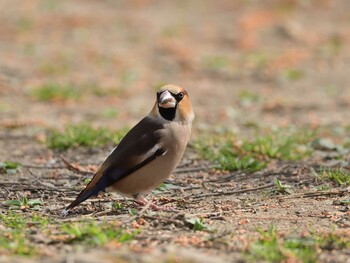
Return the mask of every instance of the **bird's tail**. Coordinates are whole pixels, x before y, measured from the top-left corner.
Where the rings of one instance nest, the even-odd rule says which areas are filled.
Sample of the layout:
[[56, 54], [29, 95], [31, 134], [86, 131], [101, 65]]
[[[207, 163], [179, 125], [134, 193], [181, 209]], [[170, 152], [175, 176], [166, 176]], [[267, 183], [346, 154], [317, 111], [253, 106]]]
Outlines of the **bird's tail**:
[[101, 180], [97, 181], [97, 183], [94, 179], [96, 178], [93, 178], [84, 190], [82, 190], [75, 200], [66, 208], [61, 212], [62, 217], [63, 216], [66, 216], [69, 212], [72, 209], [92, 196], [97, 196], [101, 191], [105, 191], [104, 187], [102, 187]]
[[85, 191], [85, 188], [72, 203], [60, 213], [64, 216], [66, 216], [69, 212], [69, 211], [84, 201], [90, 197], [94, 195], [91, 190], [89, 191]]

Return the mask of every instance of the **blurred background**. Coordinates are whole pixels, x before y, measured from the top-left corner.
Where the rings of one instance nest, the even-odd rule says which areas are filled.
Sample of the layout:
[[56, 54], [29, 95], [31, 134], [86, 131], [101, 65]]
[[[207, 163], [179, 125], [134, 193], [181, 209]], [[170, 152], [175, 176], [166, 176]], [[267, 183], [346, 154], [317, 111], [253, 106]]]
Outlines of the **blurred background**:
[[184, 87], [189, 91], [197, 115], [195, 129], [200, 130], [220, 126], [238, 129], [247, 125], [269, 126], [304, 125], [344, 125], [350, 122], [350, 1], [317, 0], [278, 0], [260, 1], [256, 0], [178, 1], [163, 1], [133, 0], [128, 1], [96, 0], [57, 1], [52, 0], [0, 0], [0, 125], [4, 127], [32, 126], [55, 127], [83, 121], [114, 128], [132, 125], [149, 112], [154, 102], [156, 88], [165, 83], [173, 83]]

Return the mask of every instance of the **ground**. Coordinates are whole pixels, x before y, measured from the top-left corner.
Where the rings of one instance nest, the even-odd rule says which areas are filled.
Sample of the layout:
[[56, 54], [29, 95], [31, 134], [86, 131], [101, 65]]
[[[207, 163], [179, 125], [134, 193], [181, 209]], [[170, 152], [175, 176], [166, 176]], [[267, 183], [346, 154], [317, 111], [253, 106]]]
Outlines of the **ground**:
[[[20, 251], [4, 245], [15, 236], [7, 223], [1, 223], [0, 230], [3, 236], [0, 262], [14, 261], [57, 262], [74, 258], [82, 262], [93, 262], [99, 259], [138, 262], [232, 262], [260, 260], [255, 245], [276, 239], [284, 260], [312, 262], [345, 262], [350, 257], [348, 183], [320, 180], [323, 167], [349, 170], [349, 154], [346, 148], [349, 144], [350, 94], [350, 30], [349, 1], [155, 1], [140, 0], [126, 1], [1, 1], [0, 5], [0, 162], [10, 161], [21, 163], [21, 169], [0, 174], [1, 219], [13, 217], [8, 200], [40, 200], [40, 205], [21, 204], [15, 216], [27, 218], [26, 228], [31, 230], [19, 238], [29, 241], [34, 252], [30, 257], [17, 257]], [[60, 150], [46, 147], [53, 129], [62, 130], [69, 124], [88, 123], [96, 128], [123, 129], [130, 127], [150, 111], [154, 102], [156, 88], [165, 83], [173, 83], [185, 87], [189, 92], [196, 114], [191, 142], [179, 167], [162, 188], [151, 194], [149, 198], [174, 211], [147, 212], [137, 215], [141, 207], [116, 195], [106, 194], [82, 204], [65, 218], [59, 212], [75, 197], [115, 145], [112, 141], [102, 146], [90, 147], [76, 147]], [[230, 171], [213, 167], [215, 161], [204, 157], [198, 149], [198, 140], [206, 145], [206, 139], [226, 131], [234, 132], [238, 138], [253, 137], [252, 129], [259, 131], [290, 128], [318, 132], [314, 139], [324, 139], [314, 145], [309, 156], [296, 160], [272, 158], [264, 169], [254, 172], [246, 170]], [[105, 223], [133, 235], [130, 241], [123, 243], [110, 238], [102, 244], [81, 242], [74, 233], [64, 232], [61, 225], [91, 222]], [[280, 248], [290, 240], [308, 240], [312, 237], [312, 244], [297, 243], [314, 249], [315, 257], [307, 259], [305, 255], [291, 255]], [[43, 232], [31, 218], [34, 214], [50, 219]], [[62, 90], [49, 97], [47, 90], [39, 93], [46, 88]], [[69, 167], [61, 156], [76, 168]]]

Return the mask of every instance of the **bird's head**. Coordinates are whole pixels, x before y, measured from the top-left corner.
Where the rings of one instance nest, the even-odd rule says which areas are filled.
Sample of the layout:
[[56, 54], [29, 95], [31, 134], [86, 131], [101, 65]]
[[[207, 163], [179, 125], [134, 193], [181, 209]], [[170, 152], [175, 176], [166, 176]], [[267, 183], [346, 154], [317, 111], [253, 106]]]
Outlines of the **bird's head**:
[[178, 86], [169, 84], [162, 87], [158, 90], [157, 95], [157, 100], [154, 108], [152, 112], [157, 115], [158, 114], [163, 118], [169, 121], [178, 121], [184, 123], [190, 123], [194, 120], [194, 115], [189, 97], [189, 96], [186, 90]]

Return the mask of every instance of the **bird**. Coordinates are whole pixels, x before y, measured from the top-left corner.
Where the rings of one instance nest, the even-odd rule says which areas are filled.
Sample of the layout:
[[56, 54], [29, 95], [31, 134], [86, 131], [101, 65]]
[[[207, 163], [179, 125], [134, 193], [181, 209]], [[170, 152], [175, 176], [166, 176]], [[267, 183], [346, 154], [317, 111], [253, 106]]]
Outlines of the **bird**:
[[[168, 84], [161, 87], [156, 94], [156, 101], [150, 113], [146, 116], [132, 128], [112, 151], [105, 160], [87, 185], [79, 194], [73, 202], [62, 211], [62, 215], [66, 215], [75, 207], [92, 196], [96, 196], [101, 192], [116, 192], [125, 197], [131, 197], [138, 203], [145, 206], [149, 204], [145, 197], [148, 193], [157, 187], [168, 178], [178, 165], [183, 155], [191, 135], [192, 123], [195, 116], [189, 96], [188, 92], [180, 86]], [[158, 208], [154, 205], [155, 210]]]

